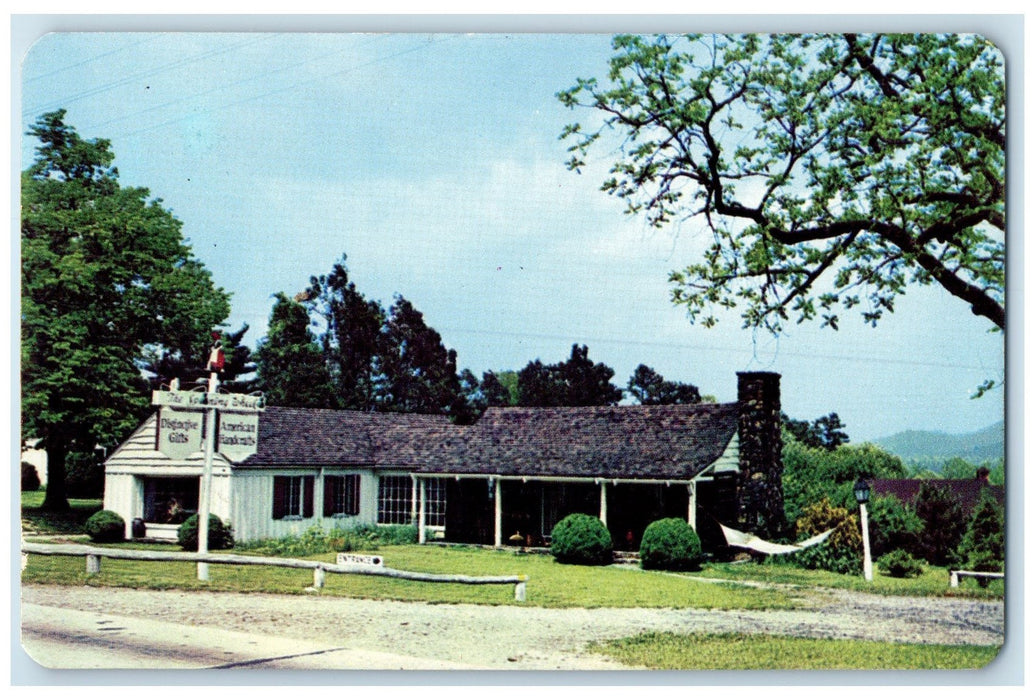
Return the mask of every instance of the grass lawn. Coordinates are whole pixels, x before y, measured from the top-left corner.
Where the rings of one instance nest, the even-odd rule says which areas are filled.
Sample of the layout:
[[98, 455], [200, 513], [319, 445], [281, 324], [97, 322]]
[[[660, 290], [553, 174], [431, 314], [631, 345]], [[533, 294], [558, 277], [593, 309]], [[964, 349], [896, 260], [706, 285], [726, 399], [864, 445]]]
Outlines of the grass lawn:
[[41, 506], [46, 492], [42, 490], [21, 492], [21, 518], [24, 530], [49, 535], [78, 535], [83, 533], [83, 525], [90, 516], [102, 508], [102, 499], [69, 499], [70, 510], [66, 513], [56, 513], [42, 510]]
[[[412, 571], [480, 575], [528, 574], [527, 605], [546, 607], [655, 607], [733, 609], [795, 609], [802, 599], [792, 591], [751, 589], [735, 584], [716, 584], [687, 577], [620, 567], [595, 567], [560, 565], [547, 556], [463, 547], [446, 548], [411, 545], [384, 546], [377, 550], [390, 568]], [[86, 575], [84, 557], [30, 555], [22, 577], [22, 582], [67, 585], [118, 586], [140, 588], [282, 593], [299, 594], [312, 584], [312, 571], [253, 566], [210, 565], [210, 582], [197, 581], [195, 564], [175, 562], [144, 562], [103, 559], [101, 574]], [[356, 575], [327, 574], [323, 595], [448, 603], [514, 604], [513, 585], [438, 584]], [[334, 562], [334, 553], [309, 557], [314, 560]]]
[[805, 639], [779, 636], [732, 634], [705, 634], [679, 635], [671, 633], [648, 633], [633, 637], [592, 644], [589, 649], [626, 665], [662, 670], [937, 670], [981, 668], [993, 660], [1000, 651], [997, 646], [907, 644], [852, 640]]
[[953, 596], [987, 598], [1002, 598], [1004, 594], [1004, 581], [994, 580], [984, 589], [974, 579], [964, 579], [958, 588], [949, 588], [949, 568], [924, 565], [923, 575], [913, 578], [894, 578], [881, 573], [874, 567], [873, 581], [866, 581], [860, 576], [848, 576], [821, 570], [807, 570], [790, 564], [778, 563], [768, 563], [758, 564], [751, 562], [738, 564], [724, 563], [709, 564], [700, 572], [687, 575], [738, 581], [761, 581], [815, 587], [840, 588], [884, 595], [933, 596]]

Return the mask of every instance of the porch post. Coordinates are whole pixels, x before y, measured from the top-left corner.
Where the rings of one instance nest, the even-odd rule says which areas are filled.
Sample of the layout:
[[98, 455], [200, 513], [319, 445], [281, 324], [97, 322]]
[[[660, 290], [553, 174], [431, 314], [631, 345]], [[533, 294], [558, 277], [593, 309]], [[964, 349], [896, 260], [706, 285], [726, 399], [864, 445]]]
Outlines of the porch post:
[[692, 481], [687, 485], [688, 499], [688, 507], [687, 522], [696, 532], [696, 512], [697, 508], [696, 485], [696, 481]]
[[495, 510], [494, 517], [494, 546], [499, 549], [502, 545], [502, 515], [501, 492], [501, 479], [494, 479], [494, 506]]
[[410, 502], [411, 506], [410, 519], [411, 524], [415, 522], [417, 518], [418, 497], [417, 478], [416, 476], [411, 476], [411, 497]]
[[419, 506], [418, 529], [418, 540], [419, 544], [426, 544], [426, 535], [425, 531], [426, 523], [426, 480], [418, 478], [419, 490]]
[[607, 485], [606, 481], [600, 481], [600, 519], [605, 526], [607, 525]]

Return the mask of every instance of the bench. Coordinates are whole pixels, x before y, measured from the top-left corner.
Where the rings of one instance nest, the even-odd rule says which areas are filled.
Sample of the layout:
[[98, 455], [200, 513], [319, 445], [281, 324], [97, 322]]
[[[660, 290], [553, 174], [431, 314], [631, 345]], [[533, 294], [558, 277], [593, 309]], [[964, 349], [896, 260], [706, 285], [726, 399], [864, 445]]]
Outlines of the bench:
[[959, 581], [961, 577], [972, 577], [978, 579], [1004, 579], [1004, 573], [1000, 572], [982, 572], [963, 570], [950, 570], [950, 587], [954, 588], [959, 586]]

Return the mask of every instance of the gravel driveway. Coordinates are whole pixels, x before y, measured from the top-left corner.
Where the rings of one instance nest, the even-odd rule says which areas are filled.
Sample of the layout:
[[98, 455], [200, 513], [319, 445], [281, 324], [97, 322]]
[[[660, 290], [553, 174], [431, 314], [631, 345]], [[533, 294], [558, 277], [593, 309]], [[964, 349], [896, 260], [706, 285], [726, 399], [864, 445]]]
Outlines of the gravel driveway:
[[312, 642], [374, 654], [392, 654], [411, 659], [410, 668], [462, 667], [487, 669], [590, 670], [624, 668], [583, 650], [588, 641], [628, 636], [647, 631], [670, 631], [680, 633], [733, 631], [815, 637], [930, 643], [1001, 645], [1004, 639], [1004, 606], [1002, 601], [937, 598], [884, 597], [849, 591], [819, 590], [806, 592], [808, 609], [793, 611], [722, 611], [687, 609], [550, 609], [523, 606], [439, 605], [327, 597], [216, 593], [27, 585], [22, 588], [23, 603], [207, 628]]

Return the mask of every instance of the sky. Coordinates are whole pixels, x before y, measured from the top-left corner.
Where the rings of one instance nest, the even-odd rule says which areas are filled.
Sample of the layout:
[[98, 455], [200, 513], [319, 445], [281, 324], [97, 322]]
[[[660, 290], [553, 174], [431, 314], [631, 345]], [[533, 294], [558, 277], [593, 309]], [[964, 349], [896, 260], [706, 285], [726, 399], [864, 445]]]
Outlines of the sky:
[[[535, 358], [549, 364], [567, 359], [573, 343], [588, 345], [590, 358], [615, 369], [614, 384], [624, 387], [637, 365], [646, 363], [668, 379], [688, 382], [721, 401], [735, 400], [737, 371], [773, 371], [781, 373], [783, 410], [808, 421], [836, 411], [854, 443], [913, 429], [967, 433], [1003, 419], [1004, 391], [1000, 386], [980, 399], [969, 398], [985, 379], [1003, 379], [1003, 337], [940, 288], [911, 288], [875, 329], [844, 313], [840, 331], [794, 324], [779, 338], [742, 329], [736, 315], [725, 316], [714, 329], [694, 325], [669, 300], [668, 272], [691, 264], [710, 236], [701, 222], [689, 221], [673, 229], [653, 230], [598, 188], [615, 154], [598, 151], [580, 175], [565, 169], [565, 144], [557, 138], [566, 124], [589, 115], [569, 112], [555, 97], [579, 77], [603, 76], [611, 52], [608, 34], [124, 33], [49, 33], [24, 54], [14, 111], [23, 133], [41, 113], [61, 108], [82, 137], [110, 139], [122, 185], [147, 187], [183, 224], [183, 233], [218, 285], [232, 293], [228, 329], [251, 328], [244, 340], [253, 347], [265, 334], [274, 294], [302, 292], [312, 275], [326, 274], [343, 254], [358, 291], [388, 307], [397, 293], [407, 298], [458, 354], [458, 366], [476, 372], [520, 369]], [[33, 162], [35, 141], [22, 135], [19, 170]]]

